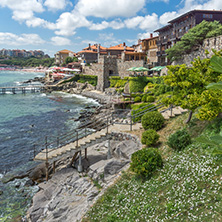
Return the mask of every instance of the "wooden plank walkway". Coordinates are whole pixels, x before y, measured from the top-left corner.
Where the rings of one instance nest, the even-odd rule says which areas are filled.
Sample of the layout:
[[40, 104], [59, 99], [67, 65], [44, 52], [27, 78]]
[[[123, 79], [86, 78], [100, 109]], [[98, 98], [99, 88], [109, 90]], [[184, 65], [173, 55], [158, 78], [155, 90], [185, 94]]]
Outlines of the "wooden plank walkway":
[[3, 95], [9, 93], [15, 94], [20, 93], [24, 94], [28, 92], [34, 93], [43, 91], [44, 89], [44, 87], [43, 86], [35, 85], [31, 85], [27, 86], [12, 86], [0, 87], [0, 94]]

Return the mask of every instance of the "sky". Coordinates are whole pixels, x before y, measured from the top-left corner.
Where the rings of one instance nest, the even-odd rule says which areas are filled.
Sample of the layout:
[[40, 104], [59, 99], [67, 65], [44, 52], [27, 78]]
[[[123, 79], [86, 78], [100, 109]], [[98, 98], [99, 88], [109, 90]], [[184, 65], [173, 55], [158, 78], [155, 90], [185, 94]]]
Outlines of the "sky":
[[88, 46], [89, 43], [93, 44], [98, 43], [105, 47], [113, 46], [125, 42], [129, 46], [137, 43], [139, 39], [147, 38], [157, 29], [168, 24], [167, 22], [190, 10], [197, 9], [218, 10], [222, 9], [222, 0], [0, 0], [0, 48], [12, 49], [41, 50], [53, 57], [56, 52], [65, 49], [77, 52]]

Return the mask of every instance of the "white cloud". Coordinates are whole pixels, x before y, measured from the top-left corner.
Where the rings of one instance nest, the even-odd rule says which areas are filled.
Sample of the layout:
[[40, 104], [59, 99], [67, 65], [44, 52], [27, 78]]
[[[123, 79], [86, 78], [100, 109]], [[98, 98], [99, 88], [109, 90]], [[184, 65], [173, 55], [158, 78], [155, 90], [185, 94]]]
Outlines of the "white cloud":
[[42, 39], [41, 39], [39, 35], [35, 34], [24, 34], [18, 35], [11, 33], [6, 33], [0, 32], [0, 44], [5, 45], [11, 45], [15, 46], [26, 45], [40, 45], [44, 43], [46, 42]]
[[17, 21], [21, 22], [28, 19], [32, 17], [34, 11], [35, 12], [40, 13], [44, 11], [44, 9], [42, 5], [42, 2], [37, 0], [21, 0], [17, 1], [11, 0], [1, 0], [0, 2], [0, 6], [3, 7], [7, 7], [13, 11], [13, 19], [17, 20]]
[[133, 29], [138, 27], [140, 23], [144, 20], [144, 17], [142, 16], [138, 16], [128, 19], [125, 20], [125, 25], [126, 23], [127, 28], [131, 29], [132, 28]]
[[109, 27], [109, 23], [105, 21], [100, 22], [102, 23], [90, 24], [92, 25], [88, 28], [91, 30], [101, 30], [105, 29]]
[[120, 19], [116, 19], [116, 20], [111, 21], [109, 25], [109, 27], [110, 27], [117, 30], [120, 29], [124, 28], [125, 27], [125, 23], [123, 23]]
[[52, 11], [61, 10], [65, 8], [68, 3], [68, 1], [66, 0], [46, 0], [44, 4], [44, 6], [48, 7], [48, 9]]
[[118, 20], [114, 20], [110, 22], [104, 21], [103, 21], [100, 23], [91, 23], [89, 29], [92, 30], [102, 30], [110, 27], [117, 30], [118, 29], [124, 28], [125, 26], [125, 25], [119, 18]]
[[176, 12], [174, 11], [172, 12], [167, 12], [160, 16], [159, 21], [160, 24], [162, 25], [166, 25], [169, 23], [167, 22], [177, 17], [178, 16], [180, 15]]
[[116, 39], [116, 36], [115, 38], [114, 33], [100, 33], [99, 36], [100, 44], [101, 42], [102, 46], [106, 47], [110, 47], [111, 45], [115, 45], [120, 44], [121, 40], [120, 39]]
[[151, 31], [155, 29], [159, 24], [158, 15], [154, 13], [151, 14], [153, 15], [148, 15], [144, 17], [143, 21], [140, 23], [139, 27], [144, 30], [149, 31]]
[[70, 39], [58, 36], [54, 36], [56, 37], [52, 37], [51, 40], [53, 45], [61, 46], [64, 45], [71, 45], [71, 40]]
[[89, 27], [91, 24], [85, 17], [77, 13], [72, 13], [66, 12], [62, 14], [61, 14], [59, 18], [56, 23], [56, 29], [60, 30], [59, 31], [55, 31], [56, 35], [59, 35], [70, 36], [75, 34], [75, 29], [81, 27]]
[[[145, 33], [140, 33], [137, 35], [138, 39], [143, 39], [150, 38], [151, 32], [147, 32]], [[157, 36], [158, 34], [157, 33], [153, 33], [153, 37]]]
[[132, 0], [83, 0], [79, 0], [74, 10], [80, 11], [79, 12], [79, 13], [85, 16], [91, 16], [105, 18], [113, 17], [118, 16], [125, 16], [123, 17], [133, 16], [144, 7], [145, 3], [145, 0], [136, 0], [138, 1]]

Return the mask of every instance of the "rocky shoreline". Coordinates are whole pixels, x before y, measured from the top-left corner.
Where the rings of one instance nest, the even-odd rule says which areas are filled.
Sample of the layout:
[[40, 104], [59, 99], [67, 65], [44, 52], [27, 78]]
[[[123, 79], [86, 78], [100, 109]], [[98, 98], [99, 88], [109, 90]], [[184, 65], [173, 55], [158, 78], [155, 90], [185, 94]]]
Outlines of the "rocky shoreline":
[[[141, 148], [141, 144], [137, 137], [130, 134], [124, 134], [116, 131], [110, 141], [112, 158], [108, 160], [107, 155], [108, 141], [98, 144], [88, 148], [88, 159], [83, 159], [84, 173], [78, 173], [75, 165], [70, 166], [71, 156], [56, 162], [56, 174], [52, 173], [52, 166], [49, 166], [50, 177], [49, 181], [45, 181], [46, 172], [45, 163], [40, 164], [24, 173], [19, 175], [9, 175], [3, 180], [6, 183], [17, 178], [27, 178], [26, 186], [38, 185], [39, 190], [32, 199], [32, 205], [29, 209], [27, 215], [27, 220], [32, 222], [49, 221], [80, 221], [82, 217], [96, 200], [115, 180], [120, 175], [122, 170], [128, 168], [130, 159], [132, 153]], [[59, 91], [76, 94], [95, 99], [102, 105], [98, 107], [88, 107], [81, 114], [75, 121], [83, 122], [88, 118], [95, 122], [100, 117], [113, 111], [112, 98], [116, 95], [115, 91], [103, 93], [96, 90], [92, 85], [85, 83], [68, 82], [61, 85], [53, 86], [45, 85], [45, 92], [50, 93], [54, 91]], [[44, 78], [36, 78], [25, 82], [30, 83], [36, 81], [45, 84]]]
[[60, 160], [57, 171], [51, 178], [49, 181], [41, 183], [38, 185], [40, 189], [38, 193], [34, 196], [32, 206], [29, 210], [27, 215], [28, 221], [34, 222], [47, 221], [52, 222], [67, 221], [80, 221], [87, 211], [93, 204], [117, 178], [121, 175], [121, 171], [128, 168], [132, 153], [141, 148], [141, 144], [138, 138], [130, 134], [117, 132], [113, 133], [112, 140], [110, 140], [111, 150], [111, 158], [107, 159], [108, 141], [92, 146], [88, 148], [88, 159], [83, 159], [84, 173], [78, 173], [75, 167], [69, 165], [70, 158]]

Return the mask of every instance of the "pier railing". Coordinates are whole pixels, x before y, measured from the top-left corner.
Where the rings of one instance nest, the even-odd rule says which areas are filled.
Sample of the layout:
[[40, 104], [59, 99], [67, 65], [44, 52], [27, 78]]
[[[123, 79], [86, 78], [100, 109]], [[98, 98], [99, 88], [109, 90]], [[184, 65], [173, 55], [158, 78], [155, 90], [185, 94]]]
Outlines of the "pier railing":
[[[109, 126], [116, 124], [120, 124], [129, 125], [129, 131], [133, 131], [133, 125], [141, 121], [142, 120], [135, 121], [136, 118], [145, 114], [145, 113], [161, 109], [164, 105], [159, 103], [158, 105], [151, 107], [148, 105], [140, 108], [136, 110], [125, 109], [117, 109], [111, 112], [100, 115], [96, 118], [90, 119], [86, 118], [76, 129], [72, 130], [67, 133], [61, 135], [55, 136], [49, 136], [51, 137], [46, 136], [44, 143], [40, 144], [35, 144], [33, 147], [33, 155], [34, 157], [40, 152], [45, 154], [47, 160], [49, 153], [64, 146], [74, 142], [76, 143], [76, 147], [78, 147], [78, 141], [83, 138], [96, 132], [106, 128], [106, 133], [110, 132], [109, 131]], [[172, 109], [171, 107], [159, 111], [162, 112]]]
[[40, 85], [27, 85], [25, 86], [1, 86], [0, 89], [0, 95], [4, 95], [8, 93], [15, 94], [21, 93], [24, 94], [28, 92], [33, 93], [40, 92], [44, 91], [44, 87]]

